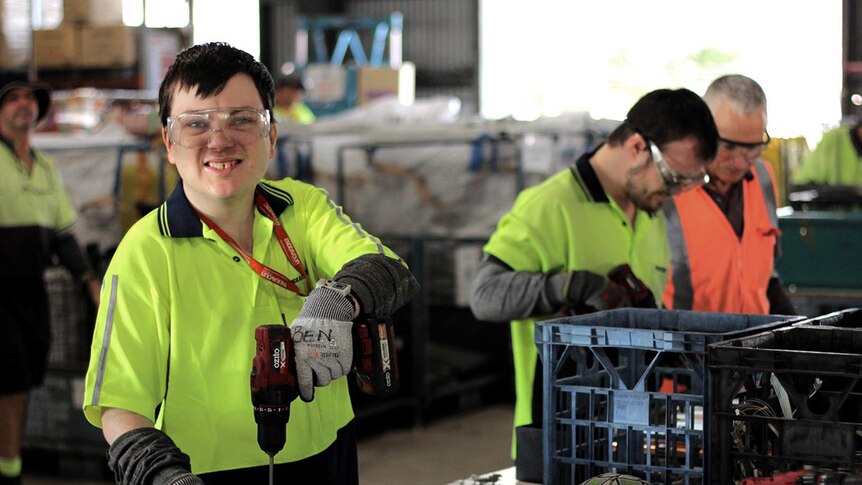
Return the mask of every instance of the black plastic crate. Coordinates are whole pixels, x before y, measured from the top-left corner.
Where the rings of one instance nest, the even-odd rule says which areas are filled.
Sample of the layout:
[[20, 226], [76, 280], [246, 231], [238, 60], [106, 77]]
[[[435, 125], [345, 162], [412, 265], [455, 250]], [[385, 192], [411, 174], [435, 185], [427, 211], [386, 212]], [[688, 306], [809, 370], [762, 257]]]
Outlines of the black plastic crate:
[[44, 276], [45, 284], [48, 297], [51, 333], [51, 343], [48, 362], [49, 367], [63, 369], [85, 369], [87, 360], [92, 327], [86, 323], [87, 313], [87, 303], [84, 299], [84, 294], [67, 269], [57, 266], [53, 266], [46, 269]]
[[707, 414], [704, 410], [707, 346], [711, 343], [797, 322], [805, 317], [727, 314], [667, 310], [621, 309], [536, 323], [536, 342], [541, 359], [545, 385], [543, 391], [543, 462], [544, 484], [577, 484], [588, 478], [611, 471], [641, 476], [652, 483], [699, 483], [703, 481], [705, 437], [703, 422]]
[[798, 469], [806, 465], [836, 471], [862, 471], [862, 386], [862, 330], [818, 325], [797, 325], [718, 343], [709, 348], [710, 435], [709, 482], [724, 484], [750, 476], [765, 476]]
[[862, 309], [858, 308], [850, 308], [837, 311], [812, 318], [804, 320], [796, 325], [813, 325], [852, 328], [862, 328]]

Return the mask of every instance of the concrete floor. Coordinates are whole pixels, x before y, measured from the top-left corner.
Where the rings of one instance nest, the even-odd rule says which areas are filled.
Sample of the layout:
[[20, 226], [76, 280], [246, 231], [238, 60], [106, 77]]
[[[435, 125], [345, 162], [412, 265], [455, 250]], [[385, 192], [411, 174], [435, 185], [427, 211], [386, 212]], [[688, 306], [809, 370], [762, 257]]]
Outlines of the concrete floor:
[[[428, 424], [404, 429], [390, 430], [373, 436], [359, 439], [359, 454], [360, 482], [364, 485], [442, 485], [459, 482], [477, 474], [484, 474], [513, 466], [510, 458], [511, 428], [513, 405], [508, 403], [485, 406], [438, 418]], [[109, 485], [114, 482], [75, 479], [53, 476], [25, 474], [22, 485]]]

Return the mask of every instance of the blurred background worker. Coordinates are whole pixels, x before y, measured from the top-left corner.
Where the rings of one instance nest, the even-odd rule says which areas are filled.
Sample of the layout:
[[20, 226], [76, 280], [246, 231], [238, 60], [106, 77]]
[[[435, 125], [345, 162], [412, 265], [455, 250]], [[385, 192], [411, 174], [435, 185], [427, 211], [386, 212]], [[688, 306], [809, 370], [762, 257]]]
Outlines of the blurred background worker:
[[316, 118], [314, 114], [308, 106], [304, 103], [305, 91], [305, 87], [301, 77], [297, 72], [280, 78], [275, 82], [275, 100], [274, 115], [278, 123], [282, 124], [293, 123], [306, 125], [314, 122]]
[[[610, 271], [625, 262], [659, 302], [666, 282], [669, 259], [664, 220], [657, 212], [670, 195], [703, 184], [706, 164], [716, 155], [717, 131], [709, 110], [701, 98], [691, 91], [662, 89], [645, 94], [629, 111], [626, 118], [594, 152], [584, 154], [571, 167], [520, 193], [511, 211], [503, 216], [484, 249], [485, 257], [473, 285], [470, 307], [479, 320], [503, 322], [511, 320], [516, 392], [515, 420], [517, 449], [516, 463], [526, 460], [521, 454], [533, 451], [541, 462], [541, 374], [536, 375], [538, 361], [533, 332], [534, 320], [564, 313], [581, 313], [633, 305], [627, 290], [607, 277]], [[518, 476], [523, 480], [537, 477]]]
[[815, 148], [803, 161], [793, 174], [792, 179], [793, 183], [798, 185], [811, 184], [818, 184], [835, 186], [846, 185], [862, 186], [862, 121], [855, 124], [840, 126], [826, 132]]
[[719, 134], [718, 155], [708, 166], [709, 182], [703, 186], [669, 200], [664, 207], [672, 256], [671, 276], [664, 294], [664, 304], [667, 308], [716, 312], [762, 314], [795, 314], [794, 308], [782, 286], [774, 264], [780, 252], [780, 233], [777, 222], [774, 178], [770, 167], [759, 159], [770, 138], [767, 129], [767, 101], [761, 86], [750, 78], [740, 75], [726, 75], [714, 80], [707, 89], [704, 99], [711, 109]]
[[43, 382], [51, 343], [49, 305], [43, 274], [55, 255], [70, 271], [76, 280], [87, 286], [94, 303], [98, 303], [99, 282], [70, 230], [76, 219], [76, 213], [59, 176], [53, 159], [31, 146], [31, 133], [36, 123], [47, 115], [51, 102], [50, 90], [46, 85], [30, 83], [25, 73], [3, 72], [0, 76], [0, 322], [0, 448], [0, 484], [20, 484], [21, 464], [20, 451], [29, 391]]

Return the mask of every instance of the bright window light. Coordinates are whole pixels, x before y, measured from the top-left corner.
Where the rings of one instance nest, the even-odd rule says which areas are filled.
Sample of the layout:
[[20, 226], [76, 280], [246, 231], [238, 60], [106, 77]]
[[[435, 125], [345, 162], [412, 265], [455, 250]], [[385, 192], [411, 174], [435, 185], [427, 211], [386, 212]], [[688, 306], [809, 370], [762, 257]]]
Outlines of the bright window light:
[[807, 2], [796, 0], [728, 0], [718, 3], [701, 0], [655, 0], [647, 2], [628, 0], [606, 0], [599, 2], [561, 2], [557, 0], [531, 0], [528, 8], [519, 0], [480, 0], [480, 81], [481, 115], [494, 119], [511, 116], [521, 120], [573, 112], [589, 112], [593, 117], [622, 120], [630, 106], [647, 91], [664, 87], [685, 87], [702, 94], [711, 80], [726, 73], [742, 73], [761, 83], [768, 97], [769, 133], [781, 137], [804, 136], [819, 139], [824, 126], [837, 124], [840, 114], [842, 31], [842, 2]]
[[260, 4], [259, 0], [198, 0], [193, 3], [193, 44], [216, 41], [226, 42], [237, 48], [242, 49], [259, 59], [260, 53], [260, 21], [259, 16]]

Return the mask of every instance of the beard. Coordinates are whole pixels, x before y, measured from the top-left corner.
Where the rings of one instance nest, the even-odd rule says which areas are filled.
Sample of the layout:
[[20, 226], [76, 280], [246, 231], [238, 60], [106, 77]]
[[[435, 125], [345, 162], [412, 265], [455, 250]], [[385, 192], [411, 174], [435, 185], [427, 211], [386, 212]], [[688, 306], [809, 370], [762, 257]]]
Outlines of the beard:
[[631, 201], [635, 207], [646, 212], [652, 217], [660, 209], [666, 199], [671, 195], [664, 189], [656, 191], [650, 191], [650, 189], [644, 186], [638, 186], [635, 182], [639, 177], [650, 165], [651, 161], [647, 160], [643, 165], [630, 169], [626, 175], [626, 180], [624, 186], [624, 196]]

